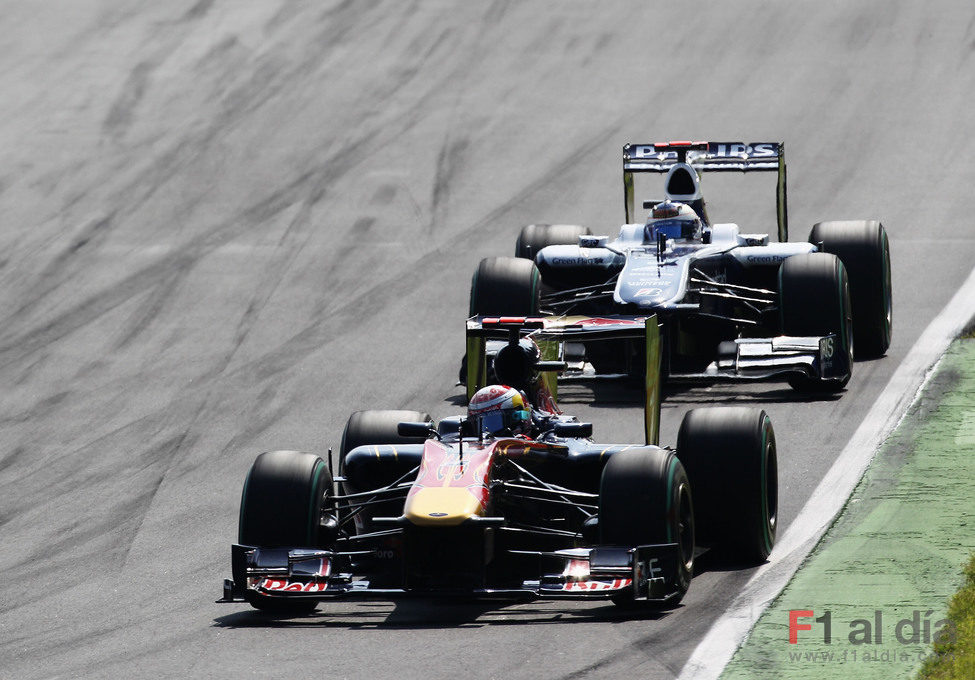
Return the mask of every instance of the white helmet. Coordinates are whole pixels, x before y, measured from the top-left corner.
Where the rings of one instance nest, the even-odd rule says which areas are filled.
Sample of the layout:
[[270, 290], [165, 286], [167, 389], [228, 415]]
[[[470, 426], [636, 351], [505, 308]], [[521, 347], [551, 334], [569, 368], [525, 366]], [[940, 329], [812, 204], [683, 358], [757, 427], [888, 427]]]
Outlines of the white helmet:
[[527, 398], [517, 389], [504, 385], [489, 385], [477, 391], [469, 403], [468, 420], [476, 425], [478, 431], [500, 436], [504, 435], [525, 434], [530, 430], [531, 424], [530, 408]]
[[702, 230], [702, 223], [700, 218], [697, 214], [689, 205], [669, 200], [654, 205], [645, 228], [645, 240], [655, 242], [661, 233], [668, 239], [695, 239], [700, 238]]

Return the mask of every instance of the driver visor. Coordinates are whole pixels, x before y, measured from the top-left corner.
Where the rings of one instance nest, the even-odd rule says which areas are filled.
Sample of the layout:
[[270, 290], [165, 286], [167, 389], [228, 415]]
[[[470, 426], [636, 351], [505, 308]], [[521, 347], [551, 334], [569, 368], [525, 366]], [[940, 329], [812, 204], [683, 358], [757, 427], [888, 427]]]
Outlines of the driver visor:
[[507, 409], [505, 410], [497, 410], [488, 412], [480, 416], [481, 430], [493, 433], [503, 431], [511, 428], [519, 423], [528, 421], [529, 417], [529, 412], [525, 409]]

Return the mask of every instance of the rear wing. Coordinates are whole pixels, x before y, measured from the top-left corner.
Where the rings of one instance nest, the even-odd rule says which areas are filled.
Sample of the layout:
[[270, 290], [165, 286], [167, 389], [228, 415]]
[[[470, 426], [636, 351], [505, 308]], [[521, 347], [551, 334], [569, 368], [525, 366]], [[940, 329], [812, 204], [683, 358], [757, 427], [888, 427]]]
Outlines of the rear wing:
[[[643, 318], [566, 316], [529, 318], [521, 317], [473, 317], [468, 320], [466, 335], [467, 347], [466, 380], [468, 399], [487, 382], [486, 339], [507, 339], [514, 328], [521, 336], [530, 336], [540, 348], [543, 362], [560, 360], [563, 343], [596, 339], [619, 338], [645, 339], [646, 355], [644, 410], [646, 444], [659, 445], [659, 433], [661, 402], [661, 366], [662, 350], [659, 327], [656, 315]], [[540, 371], [541, 376], [553, 398], [557, 396], [557, 373], [552, 371]]]
[[779, 242], [788, 241], [787, 189], [786, 168], [783, 142], [699, 142], [678, 141], [664, 143], [626, 144], [623, 149], [624, 199], [627, 225], [635, 219], [633, 173], [665, 173], [678, 163], [686, 163], [699, 172], [704, 171], [729, 172], [733, 171], [746, 172], [758, 171], [777, 172], [776, 207]]

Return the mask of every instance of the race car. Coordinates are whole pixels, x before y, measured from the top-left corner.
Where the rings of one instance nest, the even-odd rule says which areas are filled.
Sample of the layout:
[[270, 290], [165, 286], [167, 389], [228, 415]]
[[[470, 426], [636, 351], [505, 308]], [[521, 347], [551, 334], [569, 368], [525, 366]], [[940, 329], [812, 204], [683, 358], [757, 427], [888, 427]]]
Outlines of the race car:
[[[565, 363], [543, 359], [540, 346], [521, 334], [542, 327], [538, 319], [485, 319], [485, 326], [510, 334], [495, 364], [506, 384], [484, 385], [484, 344], [476, 333], [469, 336], [472, 396], [468, 413], [434, 422], [426, 413], [407, 411], [358, 411], [350, 417], [342, 437], [337, 474], [317, 455], [288, 450], [260, 454], [247, 475], [241, 499], [238, 543], [232, 546], [232, 578], [225, 581], [222, 602], [244, 602], [279, 616], [311, 612], [321, 601], [361, 598], [435, 597], [610, 600], [625, 607], [674, 606], [688, 590], [696, 559], [704, 548], [738, 566], [765, 561], [775, 541], [777, 509], [777, 456], [773, 427], [765, 411], [741, 407], [692, 410], [683, 419], [676, 449], [658, 446], [659, 383], [648, 378], [644, 444], [598, 444], [591, 441], [592, 425], [561, 413], [550, 387]], [[659, 360], [659, 336], [655, 319], [645, 326], [649, 363]]]
[[[626, 325], [639, 325], [652, 313], [660, 320], [664, 346], [664, 371], [670, 380], [787, 380], [796, 390], [840, 391], [849, 381], [854, 358], [882, 357], [891, 342], [892, 306], [889, 242], [883, 225], [875, 220], [819, 222], [812, 228], [807, 242], [788, 242], [786, 172], [783, 142], [736, 143], [672, 142], [624, 146], [624, 189], [626, 222], [613, 240], [576, 225], [528, 225], [516, 241], [516, 256], [482, 259], [471, 281], [470, 325], [477, 329], [483, 316], [544, 314], [547, 334], [571, 342], [584, 330], [588, 340], [568, 351], [577, 357], [576, 375], [637, 375], [642, 371], [640, 341], [617, 337]], [[711, 222], [701, 188], [701, 173], [717, 171], [776, 172], [777, 242], [764, 233], [743, 233], [737, 224]], [[650, 212], [645, 222], [634, 222], [634, 174], [666, 173], [663, 197], [642, 202]]]

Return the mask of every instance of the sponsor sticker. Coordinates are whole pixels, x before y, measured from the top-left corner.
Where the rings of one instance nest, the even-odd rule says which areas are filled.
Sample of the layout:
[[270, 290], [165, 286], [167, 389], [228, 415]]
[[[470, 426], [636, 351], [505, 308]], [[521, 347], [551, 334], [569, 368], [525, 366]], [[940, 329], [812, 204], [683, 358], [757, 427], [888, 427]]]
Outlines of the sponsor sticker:
[[834, 345], [834, 337], [828, 337], [823, 339], [822, 344], [822, 348], [823, 358], [828, 360], [832, 358], [835, 350]]
[[605, 260], [601, 257], [583, 257], [555, 257], [550, 260], [553, 265], [567, 265], [571, 266], [604, 264]]
[[718, 157], [726, 157], [771, 158], [778, 157], [775, 143], [756, 143], [751, 145], [738, 143], [740, 144], [716, 144], [714, 149], [709, 148], [709, 152]]
[[[719, 158], [761, 158], [766, 159], [778, 157], [777, 143], [755, 143], [751, 144], [737, 143], [726, 144], [708, 143], [707, 156]], [[677, 151], [669, 150], [664, 147], [659, 150], [652, 145], [632, 145], [629, 150], [630, 157], [636, 159], [658, 158], [664, 160], [677, 158]]]
[[632, 583], [632, 579], [615, 579], [611, 581], [596, 581], [592, 580], [588, 581], [572, 582], [567, 583], [562, 586], [562, 591], [575, 592], [585, 592], [617, 590], [630, 587]]
[[634, 292], [634, 297], [658, 297], [663, 294], [663, 290], [659, 288], [641, 288], [635, 294]]
[[640, 326], [644, 325], [645, 317], [627, 318], [622, 318], [610, 319], [609, 318], [587, 318], [574, 322], [578, 325], [583, 327], [609, 325], [625, 325]]
[[747, 255], [745, 258], [746, 261], [758, 264], [767, 264], [778, 263], [790, 256], [782, 254], [780, 255]]
[[258, 588], [266, 591], [283, 592], [321, 592], [327, 590], [328, 585], [327, 582], [293, 582], [286, 579], [265, 579], [259, 584]]

